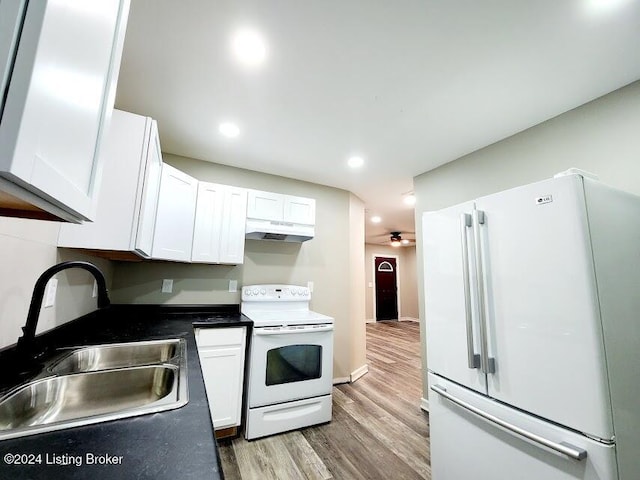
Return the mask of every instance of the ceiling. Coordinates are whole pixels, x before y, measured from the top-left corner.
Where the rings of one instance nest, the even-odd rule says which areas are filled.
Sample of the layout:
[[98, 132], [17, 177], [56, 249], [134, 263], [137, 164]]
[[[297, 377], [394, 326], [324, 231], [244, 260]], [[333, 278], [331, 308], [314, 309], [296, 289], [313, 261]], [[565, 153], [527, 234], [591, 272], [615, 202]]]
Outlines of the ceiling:
[[[366, 236], [369, 242], [386, 243], [388, 231], [414, 232], [413, 208], [402, 204], [402, 194], [411, 191], [413, 177], [555, 116], [630, 83], [640, 78], [640, 1], [634, 0], [326, 0], [322, 1], [278, 0], [132, 0], [116, 102], [118, 108], [150, 116], [158, 121], [162, 148], [165, 152], [350, 190], [365, 202], [368, 215], [379, 214], [383, 220], [377, 227], [367, 220]], [[267, 41], [267, 59], [261, 67], [249, 69], [239, 64], [231, 54], [230, 37], [239, 26], [257, 29]], [[233, 140], [218, 134], [218, 124], [228, 120], [238, 124], [242, 133]], [[347, 159], [355, 153], [365, 159], [364, 166], [354, 171], [347, 166]]]

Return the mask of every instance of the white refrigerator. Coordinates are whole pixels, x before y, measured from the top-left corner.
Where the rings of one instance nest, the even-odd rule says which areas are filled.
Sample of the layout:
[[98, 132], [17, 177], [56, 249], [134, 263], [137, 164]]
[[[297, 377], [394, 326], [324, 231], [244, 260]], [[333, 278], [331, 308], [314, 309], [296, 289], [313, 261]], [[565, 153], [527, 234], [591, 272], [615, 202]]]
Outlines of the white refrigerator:
[[591, 480], [640, 479], [640, 198], [578, 174], [567, 174], [495, 194], [442, 210], [423, 214], [423, 243], [426, 334], [433, 480]]

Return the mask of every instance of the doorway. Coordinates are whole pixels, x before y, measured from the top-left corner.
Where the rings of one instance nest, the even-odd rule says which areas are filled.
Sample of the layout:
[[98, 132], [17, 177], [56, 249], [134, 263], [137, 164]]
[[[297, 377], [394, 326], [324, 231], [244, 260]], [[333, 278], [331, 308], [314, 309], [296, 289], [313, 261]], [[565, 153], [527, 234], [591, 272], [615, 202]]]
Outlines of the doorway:
[[398, 261], [397, 257], [376, 255], [374, 258], [374, 266], [375, 300], [374, 304], [375, 308], [375, 317], [376, 321], [391, 320], [399, 320], [398, 297], [398, 279], [397, 275]]

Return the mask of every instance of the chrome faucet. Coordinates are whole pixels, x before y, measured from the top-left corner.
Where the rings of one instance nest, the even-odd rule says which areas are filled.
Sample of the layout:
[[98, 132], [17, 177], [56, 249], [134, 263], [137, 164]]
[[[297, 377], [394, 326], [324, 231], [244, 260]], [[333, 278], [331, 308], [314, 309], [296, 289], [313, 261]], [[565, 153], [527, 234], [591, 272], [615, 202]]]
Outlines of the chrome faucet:
[[35, 360], [36, 353], [34, 347], [36, 330], [42, 303], [47, 283], [54, 275], [63, 270], [71, 268], [81, 268], [90, 272], [96, 279], [98, 291], [97, 304], [98, 309], [104, 308], [110, 305], [105, 278], [100, 269], [91, 263], [83, 261], [68, 261], [53, 266], [46, 270], [37, 280], [34, 289], [28, 313], [26, 324], [22, 329], [24, 335], [17, 340], [16, 353], [23, 358], [28, 359]]

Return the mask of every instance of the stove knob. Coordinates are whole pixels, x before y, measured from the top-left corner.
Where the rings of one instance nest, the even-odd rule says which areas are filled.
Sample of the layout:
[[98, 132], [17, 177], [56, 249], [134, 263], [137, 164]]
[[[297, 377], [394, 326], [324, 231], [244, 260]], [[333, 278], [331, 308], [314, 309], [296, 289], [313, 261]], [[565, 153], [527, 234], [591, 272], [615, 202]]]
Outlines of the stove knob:
[[260, 292], [261, 295], [265, 295], [266, 293], [266, 289], [261, 289]]
[[292, 289], [291, 293], [293, 296], [297, 295], [298, 292], [294, 289]]
[[258, 289], [253, 289], [252, 294], [254, 295], [258, 295], [259, 292]]
[[306, 295], [306, 290], [304, 289], [300, 289], [299, 292], [300, 295]]

